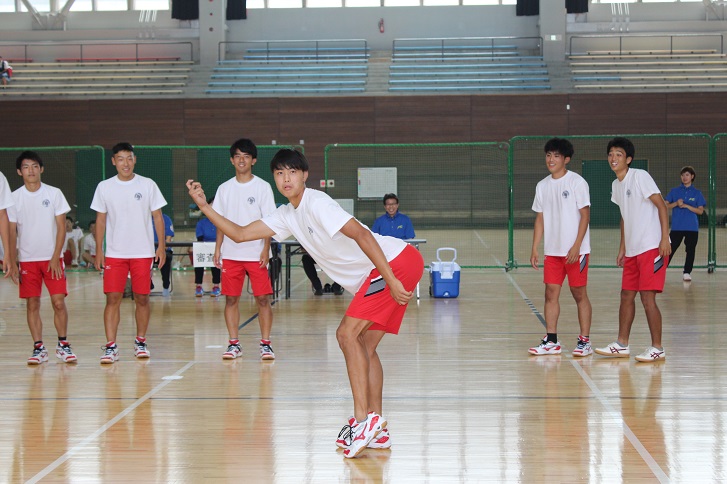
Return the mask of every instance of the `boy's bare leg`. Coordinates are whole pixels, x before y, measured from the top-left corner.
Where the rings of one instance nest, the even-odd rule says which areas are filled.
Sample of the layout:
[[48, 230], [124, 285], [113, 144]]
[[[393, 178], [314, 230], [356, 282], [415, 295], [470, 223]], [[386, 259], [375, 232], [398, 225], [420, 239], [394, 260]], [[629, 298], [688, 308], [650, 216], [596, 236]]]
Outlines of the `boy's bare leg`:
[[26, 316], [29, 329], [34, 342], [38, 341], [42, 341], [42, 321], [40, 315], [40, 297], [31, 297], [26, 299]]
[[120, 305], [123, 297], [123, 293], [112, 292], [106, 294], [106, 305], [104, 311], [104, 323], [107, 342], [116, 341], [117, 332], [120, 319]]
[[573, 298], [576, 302], [580, 329], [580, 334], [583, 336], [589, 336], [592, 318], [592, 307], [589, 298], [588, 298], [586, 286], [579, 287], [570, 287]]
[[630, 332], [635, 316], [635, 303], [636, 291], [622, 290], [619, 311], [619, 329], [617, 342], [623, 346], [628, 346], [629, 342]]
[[366, 320], [344, 316], [336, 332], [336, 337], [345, 359], [354, 402], [354, 416], [358, 422], [366, 421], [369, 407], [368, 400], [370, 363], [363, 335], [372, 323]]
[[258, 316], [261, 335], [261, 339], [270, 340], [270, 336], [273, 320], [272, 308], [270, 303], [270, 299], [268, 295], [254, 296], [258, 307]]
[[368, 354], [369, 364], [369, 377], [367, 398], [368, 402], [368, 411], [372, 411], [382, 416], [382, 398], [384, 377], [382, 364], [377, 353], [377, 347], [386, 332], [379, 330], [368, 330], [364, 335], [364, 340]]
[[661, 313], [656, 303], [656, 291], [640, 291], [641, 300], [646, 314], [647, 321], [651, 334], [652, 346], [658, 349], [662, 349], [662, 318]]
[[239, 322], [240, 318], [238, 306], [239, 302], [239, 297], [231, 296], [226, 296], [226, 303], [224, 311], [224, 316], [229, 335], [229, 339], [239, 339]]
[[546, 284], [545, 293], [545, 304], [544, 309], [546, 325], [546, 333], [557, 333], [557, 324], [559, 317], [560, 311], [559, 298], [561, 290], [561, 286], [556, 284]]
[[137, 336], [145, 337], [149, 325], [151, 309], [150, 306], [150, 298], [149, 294], [140, 294], [134, 293], [134, 301], [136, 305], [135, 315], [137, 330]]
[[65, 294], [55, 294], [50, 296], [54, 312], [54, 324], [59, 337], [66, 337], [67, 335], [68, 315], [65, 303]]

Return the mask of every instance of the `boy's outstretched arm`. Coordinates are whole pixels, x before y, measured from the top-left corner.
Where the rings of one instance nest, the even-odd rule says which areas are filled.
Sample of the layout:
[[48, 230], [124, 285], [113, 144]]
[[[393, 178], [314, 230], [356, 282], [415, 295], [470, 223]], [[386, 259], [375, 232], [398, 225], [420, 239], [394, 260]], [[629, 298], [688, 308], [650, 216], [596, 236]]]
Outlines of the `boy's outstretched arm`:
[[544, 225], [543, 214], [542, 212], [538, 212], [534, 223], [533, 240], [530, 259], [531, 265], [534, 269], [538, 270], [538, 248], [543, 236], [544, 232]]
[[405, 304], [413, 297], [414, 291], [406, 291], [403, 285], [395, 276], [381, 248], [369, 230], [362, 225], [355, 219], [352, 218], [340, 229], [341, 233], [355, 241], [366, 255], [372, 262], [387, 284], [392, 296], [397, 303], [401, 304]]
[[265, 224], [260, 220], [255, 221], [243, 227], [234, 223], [218, 214], [207, 202], [205, 195], [200, 183], [190, 179], [186, 183], [190, 196], [200, 209], [217, 228], [221, 232], [232, 240], [237, 243], [241, 242], [261, 239], [275, 235], [273, 231]]
[[661, 228], [661, 240], [659, 246], [659, 254], [663, 257], [671, 255], [671, 245], [669, 239], [668, 215], [666, 203], [660, 193], [656, 193], [651, 195], [649, 198], [656, 207], [657, 208], [659, 220]]

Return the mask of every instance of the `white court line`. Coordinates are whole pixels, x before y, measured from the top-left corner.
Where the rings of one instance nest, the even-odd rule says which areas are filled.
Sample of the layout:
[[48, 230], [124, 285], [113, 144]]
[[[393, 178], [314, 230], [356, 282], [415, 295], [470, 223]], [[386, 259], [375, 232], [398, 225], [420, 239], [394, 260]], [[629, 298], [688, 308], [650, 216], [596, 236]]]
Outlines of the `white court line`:
[[[158, 385], [121, 412], [93, 433], [75, 445], [59, 458], [26, 482], [26, 484], [33, 484], [38, 482], [92, 442], [94, 441], [106, 431], [119, 421], [125, 417], [139, 406], [175, 380], [167, 379]], [[195, 361], [189, 361], [186, 365], [176, 372], [173, 376], [179, 376], [196, 363]]]
[[600, 402], [614, 418], [621, 422], [624, 434], [657, 478], [660, 483], [669, 483], [670, 479], [660, 467], [655, 460], [624, 421], [619, 411], [612, 407], [600, 391], [596, 385], [584, 371], [579, 364], [572, 360], [571, 363], [584, 381], [589, 386], [596, 397]]
[[473, 231], [475, 235], [487, 250], [491, 248], [489, 244], [483, 239], [477, 231]]
[[[590, 388], [598, 400], [606, 409], [609, 414], [621, 422], [623, 433], [652, 471], [660, 483], [669, 483], [670, 479], [668, 477], [637, 437], [624, 421], [620, 413], [613, 407], [608, 402], [596, 385], [575, 361], [571, 360], [571, 363], [584, 381]], [[509, 272], [504, 272], [513, 286], [519, 293], [525, 302], [529, 303], [529, 299], [512, 277]], [[534, 309], [533, 305], [530, 309]]]

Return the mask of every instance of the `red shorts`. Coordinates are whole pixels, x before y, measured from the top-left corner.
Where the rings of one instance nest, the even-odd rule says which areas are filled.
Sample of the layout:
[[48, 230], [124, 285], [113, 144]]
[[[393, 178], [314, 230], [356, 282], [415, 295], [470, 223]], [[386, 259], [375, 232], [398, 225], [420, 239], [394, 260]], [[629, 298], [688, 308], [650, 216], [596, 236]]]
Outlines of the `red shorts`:
[[562, 285], [567, 274], [569, 287], [582, 287], [587, 285], [587, 279], [589, 263], [589, 254], [581, 254], [577, 262], [570, 264], [566, 264], [566, 257], [554, 256], [545, 256], [544, 265], [544, 284], [551, 284]]
[[[373, 322], [368, 330], [378, 330], [393, 334], [398, 334], [407, 305], [399, 305], [392, 297], [389, 290], [377, 269], [373, 269], [367, 279], [355, 295], [345, 314], [354, 318], [367, 320]], [[413, 291], [423, 275], [424, 265], [423, 259], [418, 250], [411, 245], [407, 246], [401, 253], [389, 263], [395, 276], [403, 285], [407, 291]]]
[[272, 287], [268, 271], [266, 267], [260, 267], [260, 261], [240, 261], [227, 259], [223, 259], [222, 263], [221, 286], [221, 291], [224, 296], [238, 297], [241, 295], [244, 284], [245, 274], [249, 277], [254, 296], [270, 295], [273, 294]]
[[[31, 262], [21, 262], [19, 265], [19, 298], [41, 297], [43, 281], [48, 289], [50, 295], [61, 294], [67, 295], [67, 282], [64, 270], [60, 279], [54, 279], [51, 272], [48, 270], [50, 261], [35, 261]], [[62, 269], [64, 269], [63, 262], [61, 264]]]
[[622, 289], [630, 291], [655, 291], [659, 293], [663, 291], [665, 281], [666, 269], [668, 261], [668, 257], [663, 257], [659, 255], [659, 248], [654, 248], [633, 257], [625, 257], [622, 279]]
[[72, 259], [72, 254], [70, 250], [68, 250], [63, 253], [63, 258], [65, 265], [71, 265], [73, 260]]
[[141, 258], [125, 259], [106, 257], [105, 259], [103, 272], [104, 282], [104, 293], [123, 293], [125, 288], [129, 273], [131, 274], [132, 292], [142, 295], [148, 295], [151, 291], [151, 271], [154, 258]]

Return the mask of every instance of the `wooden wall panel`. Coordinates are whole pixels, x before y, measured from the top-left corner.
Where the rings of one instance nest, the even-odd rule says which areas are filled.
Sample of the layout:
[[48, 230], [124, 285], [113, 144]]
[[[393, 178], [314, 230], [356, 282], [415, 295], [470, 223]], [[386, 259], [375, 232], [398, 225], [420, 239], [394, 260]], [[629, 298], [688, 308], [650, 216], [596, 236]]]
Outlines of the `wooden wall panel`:
[[280, 100], [280, 143], [296, 144], [304, 140], [305, 152], [311, 166], [308, 186], [317, 187], [317, 181], [324, 178], [324, 149], [326, 145], [336, 143], [372, 143], [374, 139], [374, 97], [330, 97], [328, 98], [284, 98]]
[[566, 109], [567, 95], [503, 95], [501, 96], [473, 96], [471, 120], [472, 128], [472, 141], [505, 141], [515, 136], [523, 136], [568, 134], [568, 113]]
[[188, 145], [230, 145], [239, 138], [248, 138], [261, 145], [270, 144], [272, 140], [276, 140], [280, 143], [280, 123], [279, 108], [280, 100], [276, 98], [237, 98], [233, 99], [191, 99], [185, 101], [184, 110], [184, 136]]
[[617, 93], [615, 94], [572, 94], [568, 96], [570, 106], [569, 117], [570, 134], [574, 135], [625, 134], [640, 134], [667, 133], [666, 112], [666, 93]]
[[376, 104], [375, 143], [429, 143], [452, 142], [471, 142], [471, 96], [443, 95], [441, 96], [398, 96], [376, 97]]
[[666, 95], [667, 126], [670, 133], [707, 133], [712, 135], [727, 132], [727, 93], [721, 92], [711, 92], [707, 93], [670, 93]]
[[186, 141], [184, 129], [184, 100], [180, 99], [161, 100], [157, 99], [144, 100], [140, 99], [130, 99], [128, 100], [101, 100], [89, 101], [88, 119], [89, 123], [89, 138], [93, 144], [98, 144], [108, 148], [120, 141], [127, 141], [135, 145], [184, 145]]
[[88, 107], [88, 101], [2, 101], [2, 116], [0, 116], [0, 136], [2, 136], [2, 146], [7, 147], [65, 146], [93, 144], [89, 138]]

